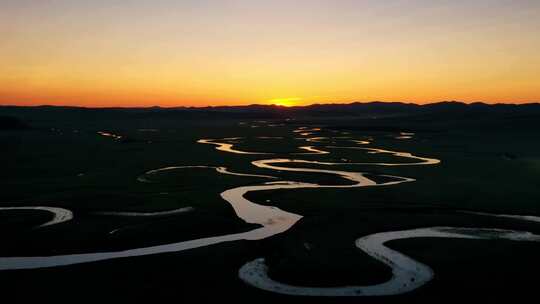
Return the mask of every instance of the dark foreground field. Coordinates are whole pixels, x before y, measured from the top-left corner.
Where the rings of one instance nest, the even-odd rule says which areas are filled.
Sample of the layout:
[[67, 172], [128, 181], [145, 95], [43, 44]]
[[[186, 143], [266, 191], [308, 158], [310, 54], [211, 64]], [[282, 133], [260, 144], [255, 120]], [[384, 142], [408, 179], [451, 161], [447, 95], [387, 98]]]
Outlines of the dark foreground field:
[[[408, 152], [421, 156], [440, 159], [442, 163], [431, 166], [339, 166], [341, 170], [415, 178], [415, 182], [383, 187], [278, 190], [247, 193], [247, 198], [257, 204], [274, 206], [304, 217], [288, 231], [263, 240], [230, 242], [180, 252], [119, 259], [47, 269], [0, 271], [1, 299], [36, 300], [47, 302], [75, 302], [88, 299], [134, 301], [146, 299], [182, 302], [239, 300], [258, 303], [319, 303], [429, 303], [478, 298], [497, 300], [512, 298], [521, 302], [536, 293], [540, 263], [540, 243], [499, 240], [478, 240], [422, 238], [392, 241], [387, 245], [433, 268], [435, 276], [431, 282], [405, 295], [368, 298], [317, 298], [279, 295], [248, 286], [238, 278], [238, 269], [247, 262], [265, 256], [273, 279], [293, 285], [316, 286], [369, 285], [386, 281], [392, 276], [390, 269], [353, 246], [356, 238], [379, 232], [436, 226], [479, 227], [519, 230], [540, 234], [540, 223], [466, 213], [461, 211], [540, 216], [540, 116], [536, 110], [499, 111], [462, 109], [404, 112], [366, 111], [356, 115], [287, 112], [223, 113], [183, 113], [147, 110], [135, 111], [0, 107], [1, 184], [0, 207], [33, 206], [55, 206], [73, 210], [73, 220], [55, 225], [37, 228], [51, 218], [49, 213], [24, 210], [0, 211], [1, 257], [40, 256], [130, 249], [245, 231], [255, 228], [237, 217], [230, 205], [219, 194], [230, 188], [267, 182], [264, 178], [224, 175], [209, 169], [186, 169], [157, 175], [152, 183], [142, 183], [136, 179], [150, 170], [171, 166], [199, 165], [227, 167], [230, 171], [275, 176], [280, 179], [325, 184], [345, 183], [336, 175], [282, 172], [254, 167], [250, 162], [258, 159], [284, 157], [332, 162], [404, 162], [408, 160], [388, 155], [370, 154], [355, 149], [333, 149], [330, 154], [300, 155], [299, 146], [351, 146], [351, 140], [370, 140], [369, 147]], [[200, 138], [220, 139], [242, 136], [233, 147], [242, 151], [273, 152], [273, 156], [235, 154], [214, 150], [215, 146], [195, 143]], [[151, 212], [169, 210], [193, 206], [192, 212], [152, 217], [127, 217], [102, 214], [116, 211]], [[294, 133], [299, 127], [321, 128], [308, 136]], [[331, 138], [323, 143], [304, 141], [315, 136]], [[398, 139], [400, 132], [414, 133], [411, 139]], [[97, 132], [116, 134], [118, 138], [101, 135]]]

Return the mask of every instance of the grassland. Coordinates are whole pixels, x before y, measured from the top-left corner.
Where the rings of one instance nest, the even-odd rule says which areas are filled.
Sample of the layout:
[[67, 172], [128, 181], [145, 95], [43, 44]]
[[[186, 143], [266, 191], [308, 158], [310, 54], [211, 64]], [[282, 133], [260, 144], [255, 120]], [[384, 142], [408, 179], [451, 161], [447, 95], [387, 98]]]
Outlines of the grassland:
[[[279, 190], [249, 193], [246, 198], [261, 205], [270, 205], [305, 216], [290, 231], [264, 240], [232, 242], [176, 253], [108, 261], [47, 269], [0, 272], [0, 287], [5, 296], [28, 300], [59, 301], [81, 297], [122, 300], [161, 299], [213, 301], [230, 298], [261, 302], [289, 301], [300, 302], [411, 302], [420, 303], [474, 297], [523, 299], [535, 293], [540, 251], [538, 244], [497, 241], [418, 239], [395, 241], [389, 245], [433, 267], [437, 275], [432, 282], [410, 294], [394, 297], [370, 299], [315, 299], [280, 296], [249, 287], [237, 278], [238, 269], [246, 262], [262, 256], [267, 258], [272, 277], [291, 284], [321, 286], [372, 284], [388, 279], [391, 275], [389, 270], [354, 247], [354, 240], [361, 236], [382, 231], [434, 226], [490, 227], [523, 230], [540, 233], [540, 224], [460, 213], [464, 210], [540, 216], [540, 149], [538, 116], [460, 115], [434, 115], [390, 116], [377, 119], [354, 117], [230, 118], [180, 119], [173, 116], [155, 117], [120, 116], [101, 112], [93, 115], [51, 110], [42, 112], [2, 109], [2, 115], [15, 116], [24, 122], [25, 128], [0, 130], [0, 141], [2, 158], [0, 206], [57, 206], [72, 210], [76, 216], [73, 221], [41, 229], [33, 228], [48, 219], [47, 213], [20, 211], [0, 212], [0, 225], [3, 241], [0, 256], [29, 256], [128, 249], [248, 230], [254, 228], [236, 217], [231, 207], [219, 197], [219, 193], [234, 187], [259, 184], [268, 181], [262, 178], [221, 175], [210, 169], [191, 169], [161, 174], [151, 183], [140, 183], [136, 178], [150, 170], [170, 166], [194, 165], [223, 166], [238, 172], [278, 176], [282, 180], [328, 183], [344, 183], [333, 175], [281, 172], [256, 168], [249, 162], [268, 157], [264, 155], [240, 155], [216, 151], [213, 146], [195, 143], [201, 138], [243, 137], [235, 147], [242, 150], [277, 153], [273, 157], [291, 157], [308, 160], [365, 162], [408, 161], [391, 156], [350, 149], [331, 149], [332, 153], [323, 155], [297, 155], [299, 146], [351, 145], [348, 138], [336, 138], [327, 144], [307, 142], [292, 132], [299, 127], [321, 127], [316, 136], [373, 139], [369, 146], [441, 159], [441, 165], [392, 167], [344, 165], [338, 169], [416, 178], [416, 182], [381, 188]], [[103, 211], [152, 211], [167, 210], [192, 206], [193, 212], [156, 218], [125, 218], [98, 215]], [[413, 139], [397, 140], [399, 132], [415, 132]], [[120, 139], [99, 135], [100, 130], [119, 135]], [[261, 139], [260, 136], [276, 136], [284, 139]]]

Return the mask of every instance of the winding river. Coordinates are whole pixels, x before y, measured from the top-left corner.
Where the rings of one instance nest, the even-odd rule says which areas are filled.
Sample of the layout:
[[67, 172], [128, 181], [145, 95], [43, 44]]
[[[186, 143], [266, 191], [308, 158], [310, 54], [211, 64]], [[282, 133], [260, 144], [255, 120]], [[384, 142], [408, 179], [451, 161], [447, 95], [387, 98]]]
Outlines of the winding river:
[[[334, 170], [314, 168], [290, 167], [286, 164], [302, 164], [332, 166], [346, 165], [377, 166], [403, 166], [436, 165], [440, 163], [439, 159], [418, 156], [411, 153], [355, 146], [323, 146], [301, 146], [298, 148], [308, 152], [299, 154], [330, 154], [332, 149], [358, 149], [370, 154], [382, 153], [413, 160], [413, 162], [342, 163], [284, 158], [261, 159], [250, 162], [255, 167], [268, 170], [336, 175], [350, 182], [346, 185], [331, 185], [279, 180], [275, 176], [234, 172], [222, 166], [173, 166], [151, 170], [138, 177], [139, 182], [151, 183], [156, 175], [175, 170], [208, 169], [214, 170], [218, 173], [252, 178], [275, 179], [256, 185], [237, 187], [221, 192], [221, 198], [231, 206], [238, 217], [247, 223], [258, 224], [257, 228], [244, 232], [203, 238], [160, 245], [106, 252], [94, 252], [48, 256], [0, 257], [0, 270], [29, 269], [63, 266], [129, 257], [142, 256], [181, 251], [226, 242], [241, 240], [260, 240], [289, 230], [303, 216], [282, 210], [276, 207], [259, 205], [245, 198], [246, 194], [250, 192], [284, 189], [313, 188], [345, 188], [390, 186], [403, 183], [415, 182], [414, 178], [386, 175], [377, 175], [387, 178], [387, 182], [379, 183], [367, 177], [367, 172]], [[407, 230], [382, 232], [358, 238], [354, 245], [360, 250], [389, 267], [393, 274], [390, 280], [378, 284], [365, 286], [323, 287], [295, 286], [278, 282], [268, 276], [268, 268], [263, 257], [243, 264], [238, 273], [241, 280], [254, 287], [281, 294], [312, 296], [378, 296], [402, 294], [414, 290], [430, 281], [435, 275], [430, 267], [384, 245], [387, 241], [411, 238], [455, 238], [478, 239], [501, 239], [540, 242], [540, 236], [529, 232], [486, 228], [434, 227]], [[73, 219], [73, 212], [63, 208], [38, 206], [40, 207], [4, 207], [0, 210], [40, 210], [52, 213], [53, 219], [39, 226], [40, 228], [65, 222]], [[197, 143], [215, 145], [218, 151], [237, 154], [264, 155], [275, 153], [242, 151], [234, 148], [234, 144], [240, 137], [217, 140], [209, 139], [199, 139]], [[185, 207], [176, 210], [153, 212], [101, 212], [101, 215], [132, 216], [142, 217], [172, 215], [192, 211], [193, 207]], [[507, 217], [516, 220], [528, 220], [537, 221], [539, 217], [475, 213], [479, 216]], [[300, 127], [292, 133], [313, 133], [321, 131], [320, 128]], [[328, 137], [317, 136], [303, 138], [307, 142], [320, 142]], [[356, 145], [369, 145], [372, 141], [350, 139]]]
[[64, 222], [69, 221], [73, 218], [73, 214], [70, 210], [63, 208], [56, 207], [40, 206], [25, 206], [23, 207], [0, 207], [0, 211], [18, 210], [45, 211], [53, 215], [52, 219], [38, 226], [39, 227], [44, 227], [57, 224]]
[[379, 284], [364, 286], [325, 287], [309, 287], [289, 285], [272, 280], [268, 275], [268, 268], [263, 257], [244, 264], [239, 271], [239, 277], [248, 284], [258, 288], [273, 292], [290, 295], [313, 296], [381, 296], [403, 294], [419, 288], [431, 280], [434, 276], [433, 270], [428, 266], [384, 245], [388, 241], [413, 238], [450, 238], [494, 240], [501, 239], [516, 241], [527, 241], [540, 242], [540, 236], [529, 232], [498, 229], [472, 228], [446, 227], [431, 227], [408, 230], [383, 232], [362, 237], [356, 240], [355, 246], [370, 256], [391, 268], [392, 272], [392, 279]]
[[[216, 150], [232, 153], [239, 154], [267, 154], [269, 153], [257, 152], [250, 152], [233, 149], [233, 144], [224, 142], [216, 142], [215, 140], [211, 139], [201, 139], [197, 141], [197, 143], [206, 144], [217, 145]], [[226, 138], [222, 140], [234, 140], [239, 139], [241, 138]]]

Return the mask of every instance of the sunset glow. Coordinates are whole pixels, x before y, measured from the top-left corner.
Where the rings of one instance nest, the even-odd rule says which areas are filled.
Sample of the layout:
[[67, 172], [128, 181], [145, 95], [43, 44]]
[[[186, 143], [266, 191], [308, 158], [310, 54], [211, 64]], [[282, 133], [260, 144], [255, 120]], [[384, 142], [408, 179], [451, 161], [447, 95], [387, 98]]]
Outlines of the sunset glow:
[[421, 0], [408, 1], [344, 0], [257, 1], [239, 0], [215, 1], [175, 1], [169, 0], [97, 1], [63, 0], [49, 1], [7, 0], [0, 3], [0, 104], [31, 105], [45, 104], [91, 106], [204, 106], [208, 105], [275, 104], [286, 106], [333, 102], [372, 101], [402, 101], [422, 103], [449, 100], [522, 103], [540, 101], [540, 34], [540, 1], [522, 0], [435, 1]]
[[302, 100], [302, 98], [275, 98], [277, 99], [272, 99], [267, 102], [270, 104], [274, 104], [274, 105], [290, 107], [291, 106], [299, 105]]

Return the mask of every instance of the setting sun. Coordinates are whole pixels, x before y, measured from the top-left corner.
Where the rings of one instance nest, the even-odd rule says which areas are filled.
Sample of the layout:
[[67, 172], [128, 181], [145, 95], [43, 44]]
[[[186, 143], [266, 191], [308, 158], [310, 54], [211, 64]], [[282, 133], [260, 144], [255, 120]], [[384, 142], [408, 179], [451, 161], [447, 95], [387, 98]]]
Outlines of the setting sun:
[[278, 98], [269, 100], [268, 103], [271, 104], [279, 106], [291, 107], [292, 106], [297, 106], [300, 100], [301, 102], [302, 98], [295, 97], [293, 98]]

